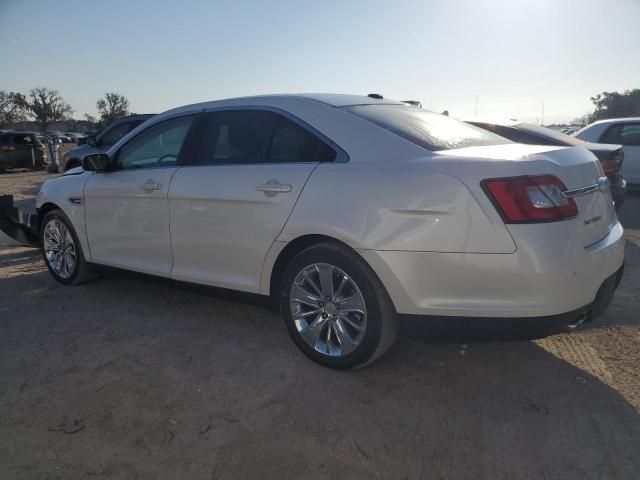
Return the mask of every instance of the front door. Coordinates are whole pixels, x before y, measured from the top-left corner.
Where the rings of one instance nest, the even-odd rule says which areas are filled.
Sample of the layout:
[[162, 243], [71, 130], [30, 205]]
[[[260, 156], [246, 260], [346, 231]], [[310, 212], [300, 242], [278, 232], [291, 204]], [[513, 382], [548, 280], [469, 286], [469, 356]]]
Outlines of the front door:
[[264, 110], [231, 110], [205, 114], [205, 124], [193, 165], [181, 168], [175, 175], [169, 192], [172, 246], [174, 259], [172, 278], [252, 292], [259, 292], [261, 270], [267, 252], [283, 228], [309, 176], [320, 161], [331, 160], [336, 153], [302, 126], [285, 116]]
[[178, 157], [187, 134], [193, 121], [193, 116], [182, 116], [154, 124], [131, 139], [113, 155], [113, 166], [109, 171], [94, 173], [87, 181], [84, 192], [86, 226], [92, 262], [158, 275], [169, 275], [172, 263], [169, 224], [169, 211], [168, 192], [172, 178], [178, 170]]

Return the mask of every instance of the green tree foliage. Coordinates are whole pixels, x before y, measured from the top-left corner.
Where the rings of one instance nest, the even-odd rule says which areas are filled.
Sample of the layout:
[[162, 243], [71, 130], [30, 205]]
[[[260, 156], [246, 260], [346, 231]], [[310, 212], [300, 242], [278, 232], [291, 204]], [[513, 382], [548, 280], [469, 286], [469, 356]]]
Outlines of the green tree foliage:
[[97, 100], [96, 107], [100, 115], [100, 119], [103, 124], [106, 124], [123, 117], [127, 116], [129, 113], [129, 102], [127, 98], [115, 92], [107, 92], [104, 97]]
[[595, 110], [590, 116], [591, 122], [603, 119], [614, 118], [640, 116], [640, 89], [628, 90], [622, 93], [614, 92], [604, 92], [590, 98], [595, 106]]
[[73, 111], [72, 107], [63, 100], [58, 91], [40, 87], [31, 90], [25, 104], [30, 115], [36, 119], [39, 123], [43, 132], [45, 131], [50, 123], [64, 121], [70, 118]]
[[0, 128], [4, 128], [12, 126], [16, 123], [26, 120], [27, 109], [25, 96], [19, 93], [0, 90]]

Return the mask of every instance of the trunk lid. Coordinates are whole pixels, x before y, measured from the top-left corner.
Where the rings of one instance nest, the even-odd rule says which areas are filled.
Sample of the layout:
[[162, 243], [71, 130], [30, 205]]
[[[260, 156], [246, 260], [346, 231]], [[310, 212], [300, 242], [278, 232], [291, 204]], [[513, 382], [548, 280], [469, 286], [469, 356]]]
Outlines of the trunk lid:
[[[563, 220], [573, 228], [581, 244], [585, 247], [596, 243], [608, 234], [615, 219], [615, 213], [605, 174], [597, 158], [583, 146], [570, 148], [514, 144], [495, 146], [475, 147], [437, 152], [439, 155], [462, 156], [473, 164], [474, 160], [481, 161], [492, 160], [483, 165], [479, 172], [483, 179], [525, 175], [555, 175], [565, 184], [567, 194], [571, 195], [577, 206], [578, 213], [575, 218]], [[532, 223], [531, 228], [537, 226]]]

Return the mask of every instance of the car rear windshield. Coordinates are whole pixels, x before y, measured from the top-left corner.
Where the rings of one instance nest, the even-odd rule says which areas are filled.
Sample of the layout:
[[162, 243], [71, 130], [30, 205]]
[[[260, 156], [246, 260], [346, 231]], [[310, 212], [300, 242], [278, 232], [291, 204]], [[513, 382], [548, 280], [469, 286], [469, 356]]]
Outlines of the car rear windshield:
[[344, 108], [352, 113], [402, 137], [421, 147], [431, 151], [435, 151], [478, 146], [495, 145], [513, 142], [482, 129], [442, 115], [415, 107], [400, 105], [358, 105]]
[[542, 136], [550, 138], [562, 144], [570, 146], [579, 146], [585, 143], [581, 140], [550, 128], [532, 124], [522, 123], [514, 126], [516, 128]]

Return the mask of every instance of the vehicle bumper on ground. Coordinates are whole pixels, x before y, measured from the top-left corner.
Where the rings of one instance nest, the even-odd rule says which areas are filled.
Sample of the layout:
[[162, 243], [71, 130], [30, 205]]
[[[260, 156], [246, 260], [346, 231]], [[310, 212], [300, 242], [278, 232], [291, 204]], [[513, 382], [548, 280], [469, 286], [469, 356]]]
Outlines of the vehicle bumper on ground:
[[22, 245], [32, 247], [38, 247], [39, 243], [39, 215], [27, 213], [14, 206], [13, 195], [0, 195], [0, 242], [15, 245]]
[[[360, 253], [379, 274], [400, 314], [436, 316], [487, 317], [546, 317], [590, 310], [603, 284], [620, 271], [624, 260], [624, 240], [622, 226], [616, 221], [608, 235], [593, 245], [557, 251], [552, 255], [543, 255], [526, 248], [518, 248], [513, 254], [481, 254], [360, 250]], [[598, 308], [596, 314], [603, 310]]]

